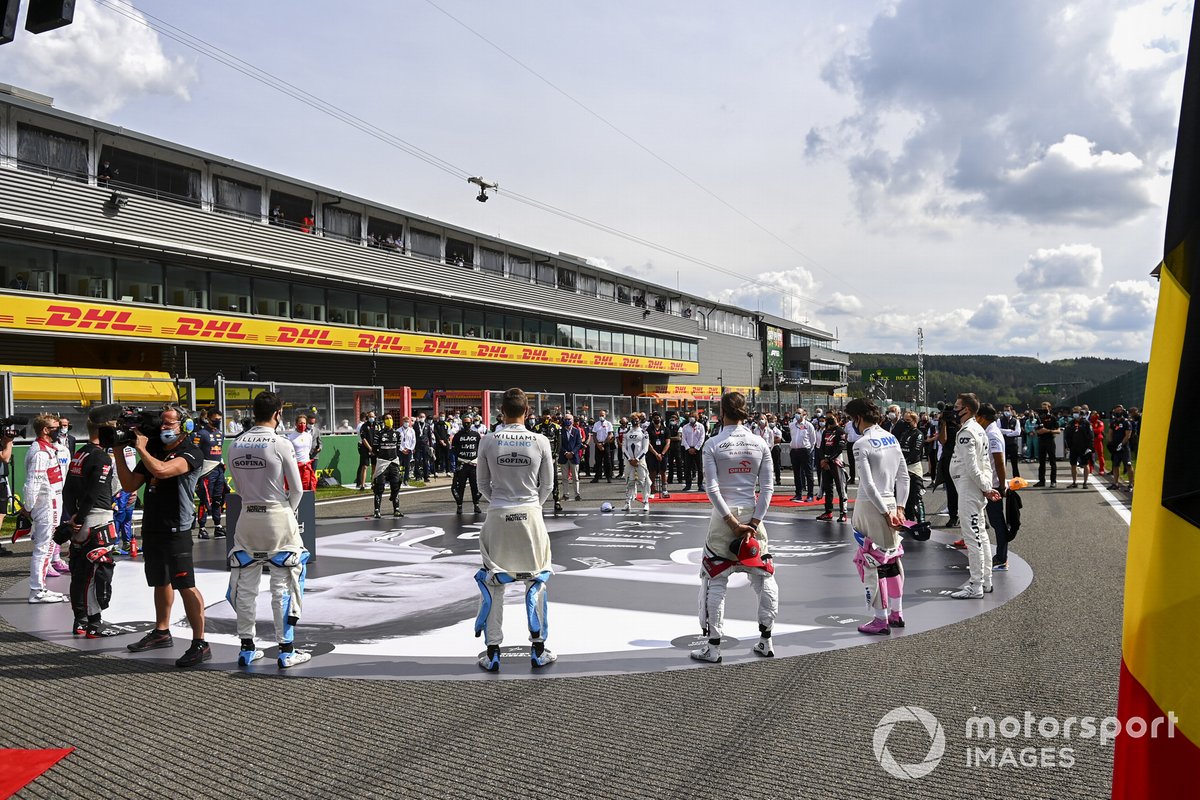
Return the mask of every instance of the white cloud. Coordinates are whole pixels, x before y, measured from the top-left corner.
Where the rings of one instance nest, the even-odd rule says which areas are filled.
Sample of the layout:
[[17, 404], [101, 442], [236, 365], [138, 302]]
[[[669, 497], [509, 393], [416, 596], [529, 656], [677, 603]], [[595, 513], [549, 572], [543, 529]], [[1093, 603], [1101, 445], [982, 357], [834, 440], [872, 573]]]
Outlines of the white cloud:
[[800, 322], [808, 320], [820, 285], [809, 270], [802, 267], [795, 267], [788, 270], [761, 273], [751, 281], [732, 288], [709, 294], [709, 298], [719, 302], [738, 304], [746, 308], [774, 313], [787, 319]]
[[827, 303], [822, 309], [825, 313], [836, 314], [852, 314], [859, 311], [864, 307], [862, 302], [856, 295], [850, 295], [835, 291], [830, 296]]
[[1026, 266], [1016, 277], [1017, 285], [1024, 289], [1045, 288], [1097, 287], [1103, 270], [1101, 251], [1091, 244], [1068, 244], [1055, 248], [1038, 250], [1028, 258]]
[[924, 0], [894, 4], [879, 13], [860, 40], [847, 42], [821, 73], [828, 87], [854, 98], [857, 108], [834, 125], [814, 128], [805, 139], [809, 157], [839, 156], [845, 159], [860, 215], [880, 222], [942, 229], [964, 215], [990, 221], [1017, 219], [1036, 224], [1062, 223], [1109, 226], [1135, 218], [1151, 207], [1148, 185], [1173, 147], [1186, 29], [1187, 3], [1140, 6], [1133, 24], [1122, 1], [1097, 0], [1080, 14], [1068, 0], [1015, 4]]
[[[189, 100], [189, 89], [197, 79], [196, 68], [182, 58], [166, 56], [158, 34], [145, 26], [91, 0], [78, 0], [73, 24], [36, 36], [21, 29], [15, 40], [0, 50], [0, 69], [7, 82], [55, 97], [55, 105], [90, 116], [106, 117], [134, 97], [147, 94], [172, 95]], [[145, 19], [131, 5], [124, 12]]]
[[1106, 331], [1127, 332], [1139, 332], [1149, 330], [1154, 321], [1157, 302], [1157, 286], [1147, 281], [1119, 281], [1112, 284], [1103, 296], [1094, 300], [1087, 312], [1086, 321], [1089, 326]]

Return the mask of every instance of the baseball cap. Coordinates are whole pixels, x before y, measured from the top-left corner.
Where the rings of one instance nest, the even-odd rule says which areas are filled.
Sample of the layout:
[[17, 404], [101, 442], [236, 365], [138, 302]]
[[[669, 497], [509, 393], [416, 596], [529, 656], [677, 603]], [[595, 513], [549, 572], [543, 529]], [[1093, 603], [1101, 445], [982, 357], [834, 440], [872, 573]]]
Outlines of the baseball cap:
[[738, 550], [738, 561], [742, 566], [753, 567], [766, 567], [766, 563], [762, 557], [762, 547], [760, 543], [756, 538], [748, 536], [741, 540]]

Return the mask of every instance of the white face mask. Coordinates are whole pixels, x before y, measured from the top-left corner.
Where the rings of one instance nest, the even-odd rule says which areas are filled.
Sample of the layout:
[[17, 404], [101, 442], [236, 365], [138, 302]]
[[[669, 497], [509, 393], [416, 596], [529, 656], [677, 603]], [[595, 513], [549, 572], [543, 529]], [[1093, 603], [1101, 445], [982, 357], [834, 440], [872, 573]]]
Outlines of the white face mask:
[[898, 416], [895, 412], [887, 412], [887, 418], [890, 420], [896, 420]]

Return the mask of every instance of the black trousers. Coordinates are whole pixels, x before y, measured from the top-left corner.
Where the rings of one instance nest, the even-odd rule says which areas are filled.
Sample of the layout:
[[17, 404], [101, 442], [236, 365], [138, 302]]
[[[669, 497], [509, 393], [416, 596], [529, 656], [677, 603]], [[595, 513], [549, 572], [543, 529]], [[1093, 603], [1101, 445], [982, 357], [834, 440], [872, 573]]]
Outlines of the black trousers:
[[1039, 482], [1045, 482], [1046, 465], [1048, 458], [1050, 463], [1051, 483], [1056, 483], [1057, 479], [1057, 458], [1055, 452], [1055, 443], [1052, 438], [1048, 441], [1041, 439], [1039, 441]]
[[792, 448], [790, 452], [791, 464], [795, 482], [795, 495], [799, 497], [814, 496], [815, 492], [814, 479], [811, 464], [810, 448]]
[[1015, 438], [1010, 439], [1006, 439], [1006, 457], [1011, 469], [1011, 473], [1010, 477], [1020, 477], [1019, 465], [1020, 459], [1020, 450]]
[[401, 481], [401, 467], [395, 463], [391, 463], [373, 479], [372, 485], [374, 496], [374, 510], [379, 511], [386, 483], [390, 489], [390, 499], [394, 508], [398, 508], [398, 497]]
[[781, 445], [774, 445], [771, 449], [771, 454], [772, 458], [775, 484], [778, 485], [782, 484], [781, 477]]
[[593, 476], [593, 480], [597, 481], [602, 477], [611, 482], [613, 472], [612, 457], [613, 442], [609, 440], [602, 444], [598, 442], [596, 444], [596, 455]]
[[477, 505], [481, 497], [477, 484], [476, 464], [460, 464], [454, 475], [451, 487], [451, 494], [457, 504], [461, 506], [463, 502], [466, 485], [469, 480], [473, 504]]
[[824, 504], [825, 512], [831, 513], [833, 508], [833, 500], [835, 488], [837, 495], [840, 509], [844, 514], [846, 498], [846, 492], [840, 467], [833, 466], [821, 470], [821, 492], [824, 498]]
[[696, 449], [694, 453], [687, 450], [682, 451], [682, 456], [684, 460], [684, 482], [687, 487], [691, 487], [694, 481], [696, 486], [703, 487], [702, 460], [702, 454], [700, 449]]

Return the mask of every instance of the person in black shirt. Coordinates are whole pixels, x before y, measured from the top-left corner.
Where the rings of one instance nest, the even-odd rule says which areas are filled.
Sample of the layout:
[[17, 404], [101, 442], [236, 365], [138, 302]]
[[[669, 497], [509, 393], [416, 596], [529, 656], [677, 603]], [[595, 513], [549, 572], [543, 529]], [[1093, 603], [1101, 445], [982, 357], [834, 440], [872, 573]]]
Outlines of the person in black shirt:
[[649, 448], [647, 452], [647, 463], [652, 491], [657, 477], [659, 482], [660, 498], [665, 499], [671, 497], [667, 488], [667, 460], [671, 445], [671, 439], [659, 415], [655, 414], [648, 432]]
[[824, 513], [818, 516], [818, 520], [831, 521], [832, 517], [834, 489], [836, 489], [839, 505], [839, 522], [847, 522], [847, 516], [845, 512], [846, 492], [843, 479], [841, 457], [845, 446], [846, 438], [845, 431], [837, 423], [833, 413], [829, 412], [824, 418], [824, 424], [819, 434], [816, 454], [820, 471], [821, 492], [824, 499]]
[[223, 452], [223, 442], [224, 436], [220, 412], [214, 409], [210, 414], [208, 420], [201, 420], [193, 441], [199, 448], [204, 460], [214, 465], [207, 473], [203, 474], [198, 482], [198, 535], [200, 539], [209, 539], [205, 528], [207, 516], [211, 515], [214, 527], [214, 537], [223, 539], [226, 535], [222, 522], [222, 513], [225, 506], [228, 490]]
[[955, 446], [958, 431], [961, 426], [957, 415], [949, 408], [940, 403], [939, 427], [938, 442], [943, 446], [937, 467], [937, 473], [934, 488], [939, 484], [945, 485], [947, 495], [947, 512], [949, 516], [947, 527], [954, 528], [959, 527], [958, 508], [958, 491], [948, 470]]
[[451, 441], [451, 447], [456, 463], [456, 469], [451, 487], [451, 493], [457, 505], [456, 513], [461, 514], [465, 488], [469, 480], [472, 497], [474, 514], [482, 513], [479, 506], [480, 492], [477, 485], [476, 466], [481, 435], [467, 423], [456, 433]]
[[1129, 486], [1132, 490], [1134, 475], [1134, 470], [1132, 462], [1132, 449], [1130, 445], [1133, 434], [1133, 426], [1124, 407], [1118, 405], [1113, 411], [1109, 429], [1109, 440], [1108, 445], [1112, 469], [1111, 474], [1112, 482], [1109, 489], [1120, 489], [1120, 475], [1123, 464], [1128, 474]]
[[[532, 430], [545, 436], [549, 442], [552, 453], [557, 453], [561, 446], [562, 439], [560, 426], [553, 419], [551, 413], [547, 411], [543, 414], [542, 421], [533, 426]], [[553, 473], [553, 480], [552, 495], [554, 499], [554, 513], [563, 512], [559, 493], [559, 475], [556, 468]]]
[[1046, 486], [1045, 478], [1047, 458], [1050, 463], [1051, 486], [1056, 486], [1057, 466], [1056, 444], [1055, 439], [1060, 429], [1058, 418], [1053, 412], [1050, 402], [1043, 402], [1035, 431], [1038, 437], [1039, 459], [1039, 480], [1033, 486], [1042, 487]]
[[94, 638], [115, 635], [122, 632], [103, 623], [100, 613], [109, 605], [114, 567], [113, 553], [117, 539], [112, 502], [115, 474], [112, 460], [106, 450], [99, 446], [99, 425], [88, 420], [87, 426], [90, 438], [74, 455], [69, 467], [64, 489], [64, 518], [71, 526], [70, 568], [71, 576], [69, 595], [74, 615], [73, 635]]
[[178, 667], [190, 667], [212, 659], [211, 651], [204, 638], [204, 600], [196, 585], [192, 556], [193, 542], [191, 532], [195, 522], [194, 493], [203, 464], [203, 456], [192, 440], [194, 424], [182, 407], [170, 404], [161, 412], [159, 440], [150, 442], [140, 431], [135, 434], [134, 448], [141, 460], [132, 472], [122, 457], [116, 458], [118, 476], [124, 491], [134, 492], [146, 484], [142, 527], [144, 568], [148, 585], [154, 588], [156, 627], [140, 641], [127, 647], [133, 652], [173, 647], [169, 625], [175, 590], [179, 592], [193, 636], [191, 647], [175, 662]]
[[401, 482], [400, 447], [401, 443], [401, 432], [395, 429], [391, 415], [385, 414], [383, 427], [376, 430], [372, 444], [372, 451], [376, 465], [372, 483], [374, 498], [374, 518], [378, 520], [381, 516], [380, 509], [385, 483], [389, 486], [394, 517], [404, 517], [398, 506], [398, 498]]
[[372, 443], [375, 436], [376, 428], [375, 411], [362, 413], [358, 430], [359, 436], [358, 452], [359, 460], [356, 476], [356, 489], [363, 491], [366, 487], [366, 479], [368, 466], [373, 476], [375, 470], [376, 460], [372, 448]]
[[684, 471], [683, 460], [680, 456], [681, 440], [680, 431], [681, 425], [677, 413], [671, 412], [665, 424], [665, 429], [671, 444], [666, 454], [666, 460], [667, 478], [670, 483], [680, 483]]

